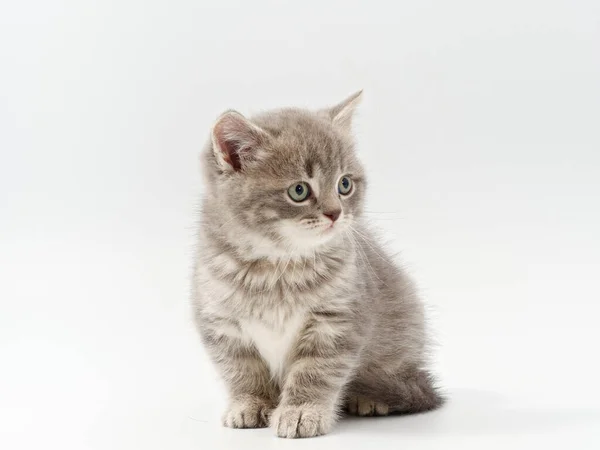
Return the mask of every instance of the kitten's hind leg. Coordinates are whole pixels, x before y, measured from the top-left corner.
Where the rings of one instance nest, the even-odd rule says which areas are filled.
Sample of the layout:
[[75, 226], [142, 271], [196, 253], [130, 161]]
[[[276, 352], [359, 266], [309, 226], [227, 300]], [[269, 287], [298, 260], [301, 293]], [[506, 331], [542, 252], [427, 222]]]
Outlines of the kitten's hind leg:
[[367, 397], [360, 395], [352, 395], [347, 399], [346, 408], [347, 412], [352, 415], [363, 416], [385, 416], [389, 414], [389, 406], [385, 403], [373, 400]]
[[372, 368], [367, 372], [363, 372], [359, 378], [353, 381], [350, 387], [346, 405], [348, 414], [363, 416], [378, 416], [392, 414], [409, 414], [430, 411], [438, 408], [443, 404], [444, 399], [435, 386], [432, 376], [426, 371], [419, 369], [402, 370], [397, 376], [391, 377], [379, 370]]

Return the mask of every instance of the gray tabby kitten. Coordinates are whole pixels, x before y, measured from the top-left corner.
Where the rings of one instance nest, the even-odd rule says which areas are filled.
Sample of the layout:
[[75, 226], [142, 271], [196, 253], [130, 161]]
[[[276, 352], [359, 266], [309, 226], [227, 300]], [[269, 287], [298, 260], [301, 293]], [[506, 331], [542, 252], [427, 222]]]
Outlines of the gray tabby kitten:
[[441, 405], [442, 399], [425, 367], [426, 339], [423, 307], [409, 279], [392, 261], [361, 220], [366, 186], [364, 170], [355, 153], [350, 129], [353, 112], [360, 99], [360, 91], [331, 109], [315, 112], [298, 109], [281, 109], [248, 119], [233, 110], [222, 114], [212, 128], [211, 139], [203, 154], [206, 189], [202, 209], [193, 293], [195, 317], [203, 341], [230, 394], [230, 405], [223, 417], [224, 426], [236, 428], [272, 427], [277, 436], [289, 438], [308, 437], [329, 433], [342, 409], [359, 416], [379, 416], [394, 413], [414, 413], [431, 410]]

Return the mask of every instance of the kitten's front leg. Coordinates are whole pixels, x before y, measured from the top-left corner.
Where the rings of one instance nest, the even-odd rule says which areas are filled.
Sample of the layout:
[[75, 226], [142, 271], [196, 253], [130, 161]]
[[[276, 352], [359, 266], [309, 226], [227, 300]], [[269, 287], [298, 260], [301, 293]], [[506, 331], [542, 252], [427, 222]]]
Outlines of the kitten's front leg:
[[271, 381], [268, 368], [254, 347], [250, 344], [243, 341], [237, 334], [230, 321], [213, 319], [199, 324], [201, 334], [210, 355], [220, 372], [228, 388], [230, 399], [230, 404], [222, 419], [224, 425], [231, 428], [258, 428], [268, 426], [270, 414], [275, 406], [278, 393]]
[[317, 436], [328, 433], [336, 421], [341, 392], [349, 377], [356, 366], [359, 349], [359, 344], [355, 334], [347, 332], [350, 327], [351, 321], [340, 315], [323, 314], [317, 315], [309, 321], [303, 330], [292, 352], [290, 366], [286, 376], [279, 405], [273, 413], [271, 424], [277, 436], [287, 438], [300, 438]]

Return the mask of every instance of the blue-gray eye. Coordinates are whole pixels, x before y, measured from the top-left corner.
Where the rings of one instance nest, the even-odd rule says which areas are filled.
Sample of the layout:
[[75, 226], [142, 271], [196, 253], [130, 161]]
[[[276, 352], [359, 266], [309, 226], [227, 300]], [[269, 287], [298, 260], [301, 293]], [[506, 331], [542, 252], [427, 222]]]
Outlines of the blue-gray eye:
[[353, 184], [350, 178], [346, 176], [345, 176], [340, 179], [340, 180], [338, 184], [338, 192], [343, 195], [347, 195], [351, 192]]
[[297, 202], [301, 202], [307, 199], [310, 194], [310, 188], [308, 184], [303, 182], [299, 182], [292, 185], [288, 188], [288, 194], [293, 201]]

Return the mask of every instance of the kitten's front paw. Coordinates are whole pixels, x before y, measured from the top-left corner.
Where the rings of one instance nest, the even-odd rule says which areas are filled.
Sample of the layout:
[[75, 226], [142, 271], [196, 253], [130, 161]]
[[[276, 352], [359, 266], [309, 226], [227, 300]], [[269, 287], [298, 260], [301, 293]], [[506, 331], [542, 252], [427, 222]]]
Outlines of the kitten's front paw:
[[265, 400], [258, 398], [250, 397], [248, 398], [232, 399], [230, 406], [223, 416], [222, 420], [224, 426], [231, 428], [260, 428], [267, 427], [269, 423], [269, 418], [274, 407]]
[[335, 422], [335, 414], [331, 409], [314, 405], [300, 405], [296, 406], [288, 405], [280, 405], [273, 413], [271, 420], [271, 425], [275, 431], [276, 435], [283, 438], [300, 438], [313, 437], [325, 434], [329, 432]]

